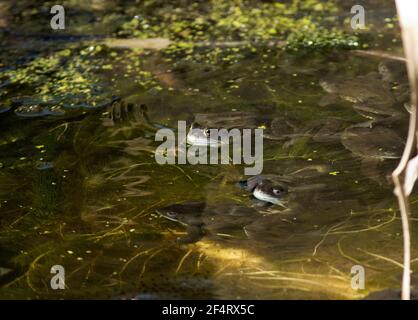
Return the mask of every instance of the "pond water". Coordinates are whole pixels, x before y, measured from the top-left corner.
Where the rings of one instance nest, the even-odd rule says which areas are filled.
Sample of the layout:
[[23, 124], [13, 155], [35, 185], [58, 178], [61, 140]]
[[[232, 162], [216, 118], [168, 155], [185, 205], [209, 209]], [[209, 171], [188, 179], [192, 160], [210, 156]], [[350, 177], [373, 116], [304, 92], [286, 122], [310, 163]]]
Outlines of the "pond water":
[[[396, 167], [406, 135], [409, 114], [403, 105], [408, 99], [408, 88], [402, 62], [393, 63], [381, 58], [359, 56], [350, 51], [297, 54], [266, 47], [237, 47], [221, 50], [210, 48], [195, 49], [191, 60], [188, 53], [108, 48], [97, 40], [28, 38], [2, 35], [9, 52], [3, 52], [0, 68], [0, 240], [0, 298], [104, 298], [108, 299], [199, 298], [252, 299], [360, 299], [373, 292], [399, 287], [402, 273], [402, 244], [401, 223], [389, 173]], [[236, 184], [244, 178], [244, 165], [158, 165], [154, 157], [158, 142], [154, 141], [155, 132], [161, 127], [176, 128], [179, 120], [198, 122], [212, 128], [263, 128], [265, 133], [263, 175], [286, 184], [289, 190], [285, 206], [261, 206]], [[201, 213], [207, 235], [192, 243], [179, 243], [177, 239], [185, 236], [188, 226], [163, 218], [158, 211], [174, 203], [187, 210], [190, 202], [206, 203]], [[55, 264], [65, 267], [66, 290], [51, 290], [50, 270]], [[366, 269], [366, 286], [363, 291], [351, 288], [351, 267], [361, 265]], [[412, 217], [412, 270], [416, 267], [416, 219]], [[391, 52], [400, 52], [399, 43], [390, 39]], [[412, 209], [416, 208], [417, 196], [412, 195]], [[395, 30], [393, 35], [399, 42], [399, 32]]]

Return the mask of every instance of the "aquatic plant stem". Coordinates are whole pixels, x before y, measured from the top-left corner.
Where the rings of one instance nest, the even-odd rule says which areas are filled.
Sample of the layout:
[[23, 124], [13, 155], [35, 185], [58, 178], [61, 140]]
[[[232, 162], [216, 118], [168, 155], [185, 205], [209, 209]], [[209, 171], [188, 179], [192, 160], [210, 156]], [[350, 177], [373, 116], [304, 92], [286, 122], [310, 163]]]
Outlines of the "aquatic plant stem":
[[408, 0], [396, 0], [396, 3], [402, 31], [402, 35], [404, 50], [407, 61], [408, 74], [411, 88], [411, 109], [408, 135], [406, 145], [400, 162], [398, 166], [392, 174], [395, 186], [395, 193], [398, 199], [401, 216], [403, 235], [403, 263], [402, 300], [410, 300], [410, 245], [409, 216], [410, 215], [409, 198], [405, 191], [404, 184], [407, 166], [412, 154], [416, 150], [417, 128], [417, 112], [418, 90], [417, 84], [418, 78], [418, 50], [417, 46], [418, 42], [418, 22], [414, 16], [418, 8], [417, 2]]
[[351, 53], [357, 56], [366, 57], [370, 57], [395, 61], [406, 62], [405, 58], [394, 54], [382, 51], [372, 50], [352, 50]]
[[403, 237], [403, 265], [402, 292], [402, 300], [410, 300], [410, 237], [408, 215], [409, 217], [409, 211], [408, 198], [405, 194], [400, 180], [400, 176], [404, 171], [405, 169], [400, 171], [400, 173], [397, 172], [399, 167], [393, 172], [393, 178], [395, 185], [395, 193], [397, 196], [400, 209], [402, 223]]

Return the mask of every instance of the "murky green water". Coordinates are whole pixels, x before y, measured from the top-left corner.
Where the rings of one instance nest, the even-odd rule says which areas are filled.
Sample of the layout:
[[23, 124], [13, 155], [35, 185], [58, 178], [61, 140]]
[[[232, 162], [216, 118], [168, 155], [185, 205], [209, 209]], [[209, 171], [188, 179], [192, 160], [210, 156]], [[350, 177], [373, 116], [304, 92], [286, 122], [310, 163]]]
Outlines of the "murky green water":
[[[277, 49], [248, 46], [219, 49], [150, 51], [109, 48], [95, 40], [14, 37], [4, 34], [0, 70], [0, 273], [0, 298], [226, 298], [259, 299], [362, 298], [371, 292], [400, 287], [402, 246], [401, 223], [389, 176], [398, 159], [371, 160], [373, 152], [381, 154], [382, 145], [365, 148], [359, 139], [346, 142], [348, 130], [370, 120], [341, 95], [329, 104], [322, 103], [327, 94], [320, 85], [322, 79], [341, 84], [341, 79], [355, 80], [372, 72], [377, 75], [369, 85], [380, 91], [384, 82], [377, 72], [382, 59], [360, 57], [351, 52], [333, 51], [298, 55]], [[286, 209], [279, 206], [259, 207], [236, 184], [244, 177], [241, 165], [158, 165], [154, 160], [155, 132], [159, 126], [176, 127], [179, 120], [193, 121], [198, 119], [213, 127], [265, 128], [263, 175], [284, 181], [290, 188]], [[225, 228], [191, 244], [177, 244], [176, 239], [186, 234], [184, 226], [158, 216], [156, 209], [193, 200], [206, 201], [208, 208], [219, 213], [218, 225]], [[400, 97], [393, 106], [401, 116], [372, 128], [384, 128], [381, 136], [367, 126], [370, 142], [383, 143], [388, 136], [405, 137], [408, 116]], [[350, 270], [353, 265], [363, 265], [366, 270], [366, 289], [358, 291], [352, 289]], [[65, 266], [67, 289], [51, 290], [52, 265]], [[40, 105], [59, 112], [48, 116], [30, 117], [17, 111], [18, 105], [27, 111], [27, 105]], [[237, 212], [252, 209], [252, 214], [244, 229], [230, 224], [232, 207]], [[416, 268], [416, 219], [412, 217], [413, 260], [412, 269]], [[392, 51], [399, 51], [399, 33], [388, 31]], [[407, 87], [398, 89], [387, 86], [387, 94], [407, 93]], [[386, 8], [375, 20], [393, 14], [393, 8]], [[349, 92], [353, 87], [342, 81], [342, 92]]]

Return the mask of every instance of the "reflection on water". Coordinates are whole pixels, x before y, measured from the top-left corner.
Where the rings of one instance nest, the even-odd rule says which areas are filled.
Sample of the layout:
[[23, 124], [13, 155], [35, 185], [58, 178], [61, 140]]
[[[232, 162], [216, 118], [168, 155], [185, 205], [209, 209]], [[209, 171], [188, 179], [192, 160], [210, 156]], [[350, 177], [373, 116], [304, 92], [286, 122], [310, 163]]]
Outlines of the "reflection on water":
[[[402, 107], [408, 92], [403, 73], [391, 73], [393, 65], [385, 67], [377, 60], [356, 57], [349, 53], [296, 57], [270, 51], [243, 56], [242, 61], [223, 67], [184, 60], [175, 63], [153, 54], [133, 54], [128, 50], [97, 49], [76, 49], [89, 57], [88, 64], [105, 62], [114, 64], [96, 76], [112, 84], [112, 92], [106, 92], [94, 108], [68, 103], [61, 104], [65, 113], [55, 112], [41, 104], [32, 108], [22, 102], [0, 107], [0, 298], [81, 298], [144, 299], [167, 298], [290, 298], [361, 298], [372, 292], [398, 287], [401, 275], [401, 226], [390, 181], [386, 177], [396, 165], [407, 127], [407, 111]], [[236, 184], [243, 179], [243, 167], [238, 165], [158, 165], [154, 158], [156, 130], [164, 127], [176, 128], [178, 120], [195, 121], [207, 127], [220, 128], [265, 128], [263, 177], [287, 186], [286, 207], [261, 205]], [[57, 264], [65, 266], [67, 289], [59, 292], [49, 289], [50, 267]], [[356, 291], [351, 288], [350, 267], [358, 264], [366, 268], [366, 290]], [[5, 95], [31, 95], [12, 87]], [[355, 79], [367, 79], [367, 86], [358, 84]], [[65, 99], [78, 101], [81, 97], [65, 95]], [[167, 220], [167, 208], [177, 213]], [[81, 94], [90, 96], [83, 83]], [[411, 207], [416, 208], [416, 196]], [[412, 231], [416, 220], [412, 218]]]

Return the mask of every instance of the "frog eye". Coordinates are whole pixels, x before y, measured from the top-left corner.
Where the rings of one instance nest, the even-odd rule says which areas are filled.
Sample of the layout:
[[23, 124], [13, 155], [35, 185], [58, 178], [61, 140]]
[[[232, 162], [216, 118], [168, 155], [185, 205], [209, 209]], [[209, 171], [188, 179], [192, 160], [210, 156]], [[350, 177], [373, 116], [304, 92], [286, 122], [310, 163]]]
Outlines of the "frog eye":
[[278, 186], [279, 187], [273, 187], [273, 193], [276, 195], [280, 195], [284, 193], [285, 191], [286, 190], [282, 187]]
[[170, 211], [166, 213], [169, 218], [176, 218], [177, 215], [176, 212]]
[[204, 129], [204, 132], [206, 136], [209, 136], [210, 134], [210, 129]]

